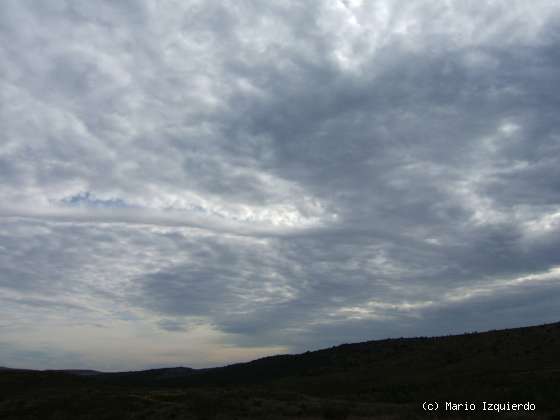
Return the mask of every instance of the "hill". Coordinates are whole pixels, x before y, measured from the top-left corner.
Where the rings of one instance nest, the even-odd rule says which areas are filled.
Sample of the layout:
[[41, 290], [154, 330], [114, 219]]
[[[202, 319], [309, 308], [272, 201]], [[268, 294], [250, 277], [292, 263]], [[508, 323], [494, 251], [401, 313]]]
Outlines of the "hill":
[[[509, 410], [516, 403], [534, 403], [534, 411], [507, 411], [499, 413], [500, 417], [560, 418], [560, 322], [541, 326], [440, 337], [401, 338], [348, 344], [297, 355], [280, 355], [213, 369], [167, 368], [136, 372], [82, 374], [75, 372], [53, 371], [21, 371], [1, 370], [0, 375], [0, 418], [5, 419], [79, 419], [83, 418], [116, 419], [173, 419], [294, 418], [311, 419], [423, 418], [430, 415], [422, 410], [423, 401], [438, 402], [441, 406], [436, 415], [467, 419], [474, 414], [497, 414], [482, 410], [484, 403], [509, 403]], [[445, 402], [475, 404], [476, 412], [445, 410]]]

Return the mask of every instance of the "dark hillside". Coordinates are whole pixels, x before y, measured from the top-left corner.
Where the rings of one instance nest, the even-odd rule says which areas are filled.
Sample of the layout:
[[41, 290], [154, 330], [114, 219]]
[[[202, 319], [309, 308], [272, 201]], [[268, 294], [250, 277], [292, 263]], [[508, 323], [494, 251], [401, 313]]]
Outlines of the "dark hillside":
[[[385, 418], [421, 418], [427, 416], [421, 409], [422, 401], [474, 402], [481, 408], [482, 401], [535, 403], [536, 411], [527, 414], [535, 418], [551, 418], [560, 413], [560, 323], [540, 326], [433, 338], [403, 338], [348, 344], [303, 354], [274, 356], [219, 368], [196, 370], [185, 368], [154, 369], [146, 371], [88, 375], [53, 372], [0, 371], [0, 418], [223, 418], [373, 418], [379, 415]], [[110, 413], [120, 413], [120, 417], [107, 417], [103, 407], [113, 407]], [[54, 406], [58, 417], [48, 417]], [[440, 412], [440, 415], [458, 415], [453, 412]], [[472, 413], [462, 413], [460, 419]], [[39, 412], [42, 417], [32, 417]]]

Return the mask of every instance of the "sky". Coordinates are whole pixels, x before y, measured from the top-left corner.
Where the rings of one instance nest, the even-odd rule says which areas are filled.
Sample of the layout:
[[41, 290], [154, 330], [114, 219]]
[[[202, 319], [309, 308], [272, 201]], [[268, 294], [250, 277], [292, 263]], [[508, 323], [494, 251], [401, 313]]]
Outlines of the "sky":
[[332, 0], [284, 1], [170, 0], [2, 0], [0, 4], [0, 366], [43, 369], [86, 368], [113, 371], [169, 366], [210, 367], [281, 353], [294, 353], [346, 343], [391, 337], [442, 335], [560, 321], [560, 4], [556, 1]]

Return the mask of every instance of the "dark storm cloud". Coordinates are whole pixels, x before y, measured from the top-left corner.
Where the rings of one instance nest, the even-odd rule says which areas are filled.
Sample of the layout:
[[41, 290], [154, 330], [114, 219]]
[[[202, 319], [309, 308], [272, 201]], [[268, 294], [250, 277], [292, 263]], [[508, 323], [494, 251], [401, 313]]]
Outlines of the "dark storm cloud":
[[557, 120], [560, 11], [554, 1], [442, 4], [438, 2], [363, 2], [356, 0], [263, 4], [256, 2], [120, 2], [4, 1], [0, 16], [0, 121], [4, 133], [0, 146], [0, 298], [10, 303], [12, 321], [23, 325], [17, 302], [39, 302], [42, 293], [67, 305], [87, 306], [82, 322], [105, 324], [117, 319], [121, 329], [149, 337], [148, 324], [170, 333], [193, 334], [200, 324], [224, 334], [223, 346], [289, 346], [300, 349], [383, 336], [433, 334], [557, 320], [557, 276], [560, 223], [560, 134]]
[[216, 269], [206, 272], [185, 268], [180, 274], [166, 273], [156, 273], [148, 276], [143, 285], [143, 292], [155, 306], [155, 309], [165, 313], [188, 315], [211, 315], [214, 311], [219, 311], [223, 305], [227, 305], [228, 295], [228, 290], [223, 290], [229, 288], [234, 277]]
[[384, 311], [387, 318], [373, 319], [356, 319], [324, 323], [309, 331], [312, 336], [303, 341], [292, 344], [297, 348], [304, 351], [308, 341], [316, 343], [316, 348], [325, 347], [338, 343], [361, 341], [373, 338], [423, 336], [454, 334], [476, 331], [484, 331], [489, 329], [512, 328], [550, 322], [552, 318], [548, 315], [556, 312], [555, 308], [560, 297], [560, 291], [558, 287], [558, 274], [549, 282], [528, 283], [515, 287], [504, 288], [487, 294], [481, 294], [451, 303], [439, 303], [418, 310], [402, 309], [388, 309]]

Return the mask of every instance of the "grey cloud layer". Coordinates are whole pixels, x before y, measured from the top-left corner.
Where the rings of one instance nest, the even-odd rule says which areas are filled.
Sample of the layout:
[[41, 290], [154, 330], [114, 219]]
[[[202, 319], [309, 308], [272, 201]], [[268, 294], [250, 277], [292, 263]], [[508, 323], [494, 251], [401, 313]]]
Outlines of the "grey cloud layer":
[[295, 349], [390, 335], [451, 332], [488, 327], [510, 326], [557, 320], [560, 213], [560, 134], [557, 121], [560, 9], [553, 1], [495, 1], [444, 5], [434, 1], [391, 2], [336, 1], [284, 2], [277, 5], [254, 2], [128, 2], [4, 1], [0, 15], [0, 220], [0, 299], [11, 307], [8, 319], [24, 328], [26, 302], [48, 315], [53, 328], [66, 322], [59, 305], [69, 305], [87, 325], [109, 325], [112, 319], [125, 323], [118, 327], [145, 334], [144, 325], [172, 334], [191, 334], [201, 324], [225, 334], [219, 341], [223, 346], [284, 346]]

